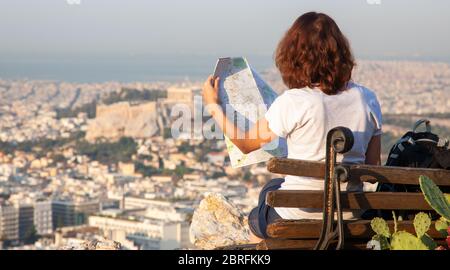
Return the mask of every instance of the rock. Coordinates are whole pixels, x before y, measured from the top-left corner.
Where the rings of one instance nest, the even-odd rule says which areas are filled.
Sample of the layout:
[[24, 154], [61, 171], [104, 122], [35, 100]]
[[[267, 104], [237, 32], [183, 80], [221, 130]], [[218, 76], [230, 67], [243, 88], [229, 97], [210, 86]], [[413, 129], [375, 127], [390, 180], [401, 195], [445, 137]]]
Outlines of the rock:
[[192, 222], [190, 228], [190, 234], [191, 242], [197, 247], [203, 249], [211, 249], [231, 245], [245, 244], [249, 242], [250, 232], [247, 223], [247, 219], [239, 209], [222, 195], [215, 193], [206, 193], [204, 198], [200, 203], [199, 207], [195, 211], [192, 218]]
[[89, 250], [119, 250], [121, 249], [121, 245], [119, 242], [110, 240], [106, 240], [108, 241], [96, 241], [96, 243], [89, 246]]
[[97, 240], [86, 241], [78, 245], [74, 246], [65, 246], [60, 249], [64, 250], [120, 250], [122, 245], [118, 242], [106, 239], [101, 241]]

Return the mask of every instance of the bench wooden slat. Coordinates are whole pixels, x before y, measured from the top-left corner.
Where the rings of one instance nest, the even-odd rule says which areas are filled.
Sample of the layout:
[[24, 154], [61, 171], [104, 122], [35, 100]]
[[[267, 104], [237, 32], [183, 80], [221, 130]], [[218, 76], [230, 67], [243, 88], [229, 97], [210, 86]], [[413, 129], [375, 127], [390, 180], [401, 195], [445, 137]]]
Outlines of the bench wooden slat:
[[[364, 165], [348, 165], [350, 169], [349, 181], [377, 182], [399, 184], [418, 184], [420, 175], [424, 175], [430, 177], [438, 186], [450, 186], [450, 170], [416, 168], [396, 167], [380, 166]], [[269, 160], [267, 167], [269, 172], [286, 175], [313, 177], [323, 179], [325, 176], [325, 163], [318, 162], [281, 158], [273, 158]]]
[[[268, 225], [267, 229], [267, 233], [270, 237], [275, 238], [300, 239], [308, 239], [319, 238], [321, 229], [322, 221], [320, 220], [281, 220]], [[370, 239], [375, 234], [372, 230], [370, 224], [370, 220], [350, 220], [348, 221], [344, 221], [344, 227], [346, 239], [351, 238], [355, 238]], [[398, 221], [398, 230], [403, 230], [415, 234], [414, 226], [412, 221]], [[433, 222], [428, 233], [433, 239], [443, 238], [443, 236], [436, 230]], [[394, 221], [387, 221], [392, 233], [394, 230]]]
[[[394, 193], [390, 192], [376, 192], [362, 193], [341, 193], [341, 200], [343, 209], [382, 209], [387, 210], [391, 209], [404, 210], [433, 210], [426, 201], [421, 193], [406, 193], [398, 192]], [[321, 209], [323, 205], [323, 191], [309, 191], [287, 190], [278, 190], [269, 192], [266, 197], [266, 203], [273, 207], [302, 208], [308, 208]]]
[[396, 167], [384, 166], [356, 165], [350, 165], [350, 174], [349, 178], [352, 180], [359, 180], [363, 182], [376, 182], [398, 184], [408, 184], [419, 185], [419, 179], [422, 175], [430, 178], [439, 186], [450, 186], [450, 170], [419, 168]]
[[[310, 250], [314, 248], [317, 242], [317, 239], [305, 240], [280, 239], [266, 239], [259, 242], [256, 248], [258, 250]], [[344, 249], [367, 249], [367, 242], [363, 241], [344, 241]]]
[[324, 179], [325, 175], [325, 163], [323, 162], [309, 161], [292, 159], [282, 158], [271, 158], [267, 164], [267, 169], [269, 172], [286, 175], [300, 176], [311, 177], [317, 178]]

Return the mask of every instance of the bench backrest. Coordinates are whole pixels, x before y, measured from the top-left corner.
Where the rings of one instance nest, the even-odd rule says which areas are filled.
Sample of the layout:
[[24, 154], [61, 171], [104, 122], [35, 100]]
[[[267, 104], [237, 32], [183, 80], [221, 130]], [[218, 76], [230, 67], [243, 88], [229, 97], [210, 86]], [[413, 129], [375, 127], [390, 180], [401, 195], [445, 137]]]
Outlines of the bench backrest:
[[[349, 165], [341, 164], [348, 169], [348, 181], [376, 182], [385, 183], [398, 184], [419, 185], [419, 176], [424, 175], [429, 177], [439, 186], [450, 186], [450, 171], [446, 170], [434, 169], [409, 168], [365, 165]], [[343, 209], [377, 209], [381, 210], [385, 209], [400, 210], [432, 210], [421, 193], [401, 192], [355, 193], [347, 193], [343, 192], [341, 196]], [[273, 207], [322, 208], [323, 200], [323, 191], [298, 191], [282, 190], [268, 193], [266, 200], [267, 204]], [[269, 162], [267, 167], [270, 172], [279, 174], [312, 177], [324, 179], [325, 173], [325, 163], [309, 161], [280, 158], [272, 158]]]

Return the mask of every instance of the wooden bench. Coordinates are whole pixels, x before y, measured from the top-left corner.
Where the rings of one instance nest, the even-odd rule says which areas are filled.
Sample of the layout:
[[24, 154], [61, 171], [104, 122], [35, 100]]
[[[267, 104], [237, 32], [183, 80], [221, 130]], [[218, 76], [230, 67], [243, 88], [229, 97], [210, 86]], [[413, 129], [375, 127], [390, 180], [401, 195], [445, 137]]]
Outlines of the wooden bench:
[[[260, 242], [256, 248], [261, 250], [276, 249], [326, 249], [330, 248], [345, 249], [366, 249], [366, 244], [374, 234], [370, 226], [371, 220], [334, 220], [335, 213], [340, 214], [344, 210], [370, 209], [387, 210], [432, 210], [421, 193], [385, 192], [364, 192], [352, 193], [333, 190], [332, 182], [338, 183], [344, 181], [359, 181], [364, 182], [415, 185], [419, 185], [419, 175], [429, 176], [438, 186], [450, 186], [450, 171], [445, 170], [395, 167], [360, 165], [340, 164], [336, 163], [336, 153], [342, 154], [350, 149], [353, 142], [353, 136], [344, 128], [335, 128], [328, 134], [327, 145], [327, 157], [325, 163], [281, 158], [274, 158], [270, 160], [267, 167], [270, 172], [285, 175], [304, 176], [325, 179], [325, 191], [299, 191], [283, 190], [268, 192], [265, 202], [272, 207], [305, 208], [317, 208], [323, 210], [326, 221], [320, 220], [280, 220], [268, 225], [267, 232], [270, 238]], [[399, 222], [398, 229], [414, 233], [412, 221], [407, 220]], [[434, 229], [434, 221], [428, 234], [435, 239], [443, 240], [441, 235]], [[393, 232], [393, 221], [387, 221]], [[327, 244], [322, 243], [327, 241], [326, 237], [330, 238]], [[320, 238], [323, 246], [317, 243]], [[338, 239], [341, 232], [343, 239]]]

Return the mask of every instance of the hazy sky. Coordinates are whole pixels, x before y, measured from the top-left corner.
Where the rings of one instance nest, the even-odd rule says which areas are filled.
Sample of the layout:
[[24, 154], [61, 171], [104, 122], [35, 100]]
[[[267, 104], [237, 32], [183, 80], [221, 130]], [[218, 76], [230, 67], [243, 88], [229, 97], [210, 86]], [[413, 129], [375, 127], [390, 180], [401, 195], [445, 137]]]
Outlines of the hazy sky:
[[0, 0], [0, 55], [23, 54], [113, 53], [134, 54], [171, 54], [175, 53], [196, 54], [242, 55], [251, 54], [272, 54], [280, 38], [295, 19], [302, 13], [313, 10], [326, 12], [336, 19], [339, 25], [349, 38], [356, 54], [363, 57], [404, 56], [414, 56], [450, 58], [450, 0], [381, 0], [381, 5], [368, 4], [378, 0], [275, 0], [271, 1], [255, 0], [226, 0], [220, 1], [208, 0], [81, 0], [81, 5], [71, 5], [67, 2], [77, 0]]

